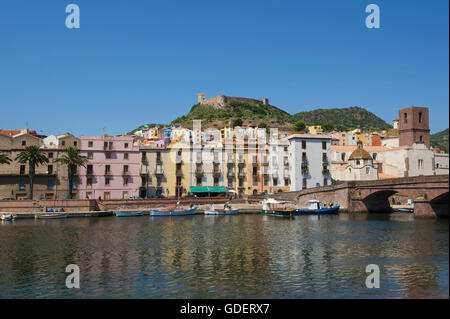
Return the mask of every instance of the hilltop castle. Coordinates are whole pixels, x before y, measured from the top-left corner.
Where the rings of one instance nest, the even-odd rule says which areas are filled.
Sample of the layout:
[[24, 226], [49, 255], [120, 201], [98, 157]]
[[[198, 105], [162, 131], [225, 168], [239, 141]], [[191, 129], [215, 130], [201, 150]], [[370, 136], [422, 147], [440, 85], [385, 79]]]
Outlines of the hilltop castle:
[[210, 105], [218, 108], [222, 108], [226, 106], [230, 102], [234, 101], [252, 104], [259, 104], [268, 105], [270, 101], [266, 98], [262, 98], [259, 100], [249, 98], [235, 97], [220, 95], [210, 98], [206, 98], [206, 94], [205, 93], [202, 93], [198, 94], [198, 103], [201, 104], [206, 105]]

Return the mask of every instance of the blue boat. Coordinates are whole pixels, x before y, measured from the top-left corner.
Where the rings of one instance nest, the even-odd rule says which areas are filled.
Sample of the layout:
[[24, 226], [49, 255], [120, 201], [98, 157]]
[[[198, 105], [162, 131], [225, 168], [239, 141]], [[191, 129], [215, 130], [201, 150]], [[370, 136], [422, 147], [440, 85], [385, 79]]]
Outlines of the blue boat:
[[309, 207], [307, 208], [299, 208], [295, 210], [295, 215], [307, 215], [314, 214], [318, 215], [333, 214], [338, 214], [340, 206], [339, 205], [335, 205], [331, 207], [326, 207], [322, 205], [319, 201], [315, 200], [310, 200], [309, 203]]
[[118, 211], [114, 211], [114, 215], [118, 217], [128, 217], [141, 216], [143, 215], [143, 211], [132, 211], [128, 212]]
[[195, 215], [198, 207], [197, 206], [187, 209], [185, 209], [178, 207], [174, 209], [158, 210], [151, 210], [150, 212], [150, 216], [178, 216]]

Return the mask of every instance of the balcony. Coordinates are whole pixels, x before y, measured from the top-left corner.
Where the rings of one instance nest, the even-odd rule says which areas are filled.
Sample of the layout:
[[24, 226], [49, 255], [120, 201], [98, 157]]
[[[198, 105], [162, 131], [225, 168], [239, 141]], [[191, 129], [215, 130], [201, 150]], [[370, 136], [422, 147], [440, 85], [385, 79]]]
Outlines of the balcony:
[[240, 177], [244, 177], [245, 176], [245, 172], [243, 171], [239, 171], [238, 176]]
[[309, 170], [308, 167], [302, 167], [301, 171], [302, 175], [308, 175], [309, 174]]
[[221, 170], [218, 168], [214, 168], [213, 171], [213, 175], [220, 175], [221, 174]]
[[141, 166], [140, 173], [142, 175], [148, 175], [149, 173], [148, 167], [146, 166]]
[[323, 175], [329, 175], [330, 173], [329, 169], [323, 169], [322, 172]]
[[183, 174], [182, 169], [176, 169], [176, 176], [182, 176]]
[[103, 149], [103, 150], [107, 151], [108, 150], [113, 150], [114, 148], [112, 143], [107, 143], [109, 144], [104, 144]]
[[323, 157], [322, 160], [323, 163], [328, 163], [329, 162], [328, 157]]
[[231, 177], [234, 176], [234, 171], [232, 170], [228, 170], [227, 172], [227, 176]]
[[202, 168], [198, 168], [195, 170], [195, 174], [198, 175], [203, 175], [204, 173], [204, 172]]

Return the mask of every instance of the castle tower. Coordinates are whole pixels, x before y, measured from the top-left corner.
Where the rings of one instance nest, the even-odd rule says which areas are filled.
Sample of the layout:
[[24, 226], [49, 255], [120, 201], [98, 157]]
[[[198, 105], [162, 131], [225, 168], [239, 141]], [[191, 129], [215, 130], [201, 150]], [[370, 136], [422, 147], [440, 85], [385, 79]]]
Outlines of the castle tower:
[[198, 103], [201, 104], [206, 98], [206, 94], [204, 93], [199, 93], [198, 96]]
[[430, 148], [430, 140], [429, 117], [429, 109], [426, 107], [410, 107], [403, 109], [399, 110], [399, 146], [412, 146], [416, 142], [423, 142], [427, 148]]
[[398, 118], [395, 118], [393, 121], [393, 129], [398, 129], [399, 127], [398, 126], [399, 122]]

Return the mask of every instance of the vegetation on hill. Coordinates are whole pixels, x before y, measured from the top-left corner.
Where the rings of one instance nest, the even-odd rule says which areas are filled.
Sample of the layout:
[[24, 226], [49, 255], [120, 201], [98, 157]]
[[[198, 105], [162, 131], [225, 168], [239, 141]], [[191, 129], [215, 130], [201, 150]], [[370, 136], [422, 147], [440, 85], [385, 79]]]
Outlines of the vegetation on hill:
[[450, 152], [449, 151], [449, 130], [448, 128], [443, 131], [433, 134], [430, 137], [431, 146], [439, 148], [446, 153]]
[[193, 106], [188, 114], [177, 118], [171, 123], [178, 124], [191, 124], [193, 119], [201, 119], [203, 124], [207, 125], [216, 124], [216, 126], [222, 126], [229, 123], [237, 121], [238, 123], [262, 126], [293, 126], [295, 120], [290, 114], [271, 105], [243, 103], [245, 102], [242, 102], [233, 101], [223, 108], [219, 108], [209, 105], [197, 104]]
[[318, 109], [304, 112], [300, 112], [293, 115], [297, 120], [301, 120], [310, 125], [322, 125], [326, 132], [335, 129], [340, 131], [356, 129], [358, 128], [366, 131], [387, 130], [393, 127], [374, 114], [360, 107], [350, 107], [348, 108]]

